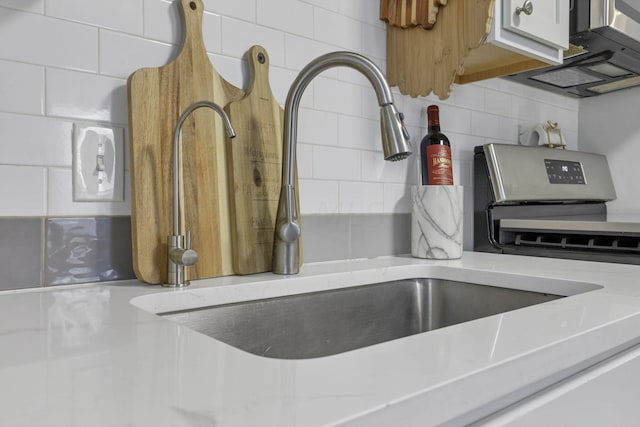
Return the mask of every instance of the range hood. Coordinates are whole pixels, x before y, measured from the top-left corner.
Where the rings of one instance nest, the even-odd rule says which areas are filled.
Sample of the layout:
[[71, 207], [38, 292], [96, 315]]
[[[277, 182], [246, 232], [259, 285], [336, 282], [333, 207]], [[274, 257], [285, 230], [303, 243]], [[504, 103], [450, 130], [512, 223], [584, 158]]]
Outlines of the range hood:
[[564, 52], [564, 65], [546, 67], [504, 77], [511, 80], [557, 93], [579, 98], [595, 96], [627, 88], [640, 86], [640, 0], [570, 0], [570, 48]]

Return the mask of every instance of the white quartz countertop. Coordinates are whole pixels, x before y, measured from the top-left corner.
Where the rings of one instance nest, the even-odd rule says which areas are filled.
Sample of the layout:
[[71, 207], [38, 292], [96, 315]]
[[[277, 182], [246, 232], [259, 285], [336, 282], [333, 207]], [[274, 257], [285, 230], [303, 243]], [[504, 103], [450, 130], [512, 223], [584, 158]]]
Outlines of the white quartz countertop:
[[[432, 425], [465, 425], [640, 342], [640, 266], [465, 252], [462, 260], [430, 261], [401, 256], [304, 265], [299, 276], [283, 278], [269, 273], [194, 281], [187, 289], [172, 290], [131, 281], [0, 292], [0, 426], [217, 426]], [[331, 356], [300, 360], [285, 360], [261, 357], [235, 348], [153, 314], [161, 312], [415, 277], [433, 277], [539, 291], [572, 296], [542, 304]]]

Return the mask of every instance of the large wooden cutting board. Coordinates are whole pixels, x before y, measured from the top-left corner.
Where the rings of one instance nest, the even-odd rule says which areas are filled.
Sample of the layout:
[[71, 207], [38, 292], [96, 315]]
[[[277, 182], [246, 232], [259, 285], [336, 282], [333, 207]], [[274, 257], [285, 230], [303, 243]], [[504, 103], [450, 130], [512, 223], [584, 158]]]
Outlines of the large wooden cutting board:
[[[202, 100], [213, 101], [222, 107], [232, 101], [241, 99], [244, 93], [223, 79], [212, 66], [206, 53], [202, 37], [203, 4], [201, 0], [178, 0], [184, 20], [184, 37], [180, 53], [170, 64], [157, 68], [143, 68], [133, 73], [128, 81], [132, 203], [132, 227], [134, 271], [139, 280], [149, 283], [164, 283], [167, 275], [167, 236], [172, 234], [172, 142], [174, 128], [181, 113], [192, 103]], [[199, 260], [196, 265], [187, 269], [190, 279], [233, 274], [229, 210], [229, 198], [227, 190], [226, 143], [224, 127], [218, 115], [210, 108], [199, 108], [187, 119], [182, 130], [182, 164], [181, 231], [190, 230], [192, 234], [192, 247], [198, 252]]]
[[284, 112], [272, 94], [269, 82], [269, 56], [262, 46], [254, 46], [248, 51], [249, 77], [249, 85], [246, 96], [240, 100], [229, 104], [225, 108], [233, 123], [239, 124], [236, 128], [237, 137], [230, 142], [229, 151], [231, 207], [234, 270], [236, 274], [250, 274], [260, 272], [271, 271], [271, 264], [275, 223], [281, 185], [283, 122]]

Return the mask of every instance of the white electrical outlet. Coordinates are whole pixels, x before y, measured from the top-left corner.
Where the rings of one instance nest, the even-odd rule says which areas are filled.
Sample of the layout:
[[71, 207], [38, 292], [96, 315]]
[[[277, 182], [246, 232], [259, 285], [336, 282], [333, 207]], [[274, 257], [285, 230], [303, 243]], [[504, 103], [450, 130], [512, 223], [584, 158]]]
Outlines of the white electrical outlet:
[[124, 201], [124, 128], [95, 125], [74, 124], [73, 139], [73, 181], [74, 201]]

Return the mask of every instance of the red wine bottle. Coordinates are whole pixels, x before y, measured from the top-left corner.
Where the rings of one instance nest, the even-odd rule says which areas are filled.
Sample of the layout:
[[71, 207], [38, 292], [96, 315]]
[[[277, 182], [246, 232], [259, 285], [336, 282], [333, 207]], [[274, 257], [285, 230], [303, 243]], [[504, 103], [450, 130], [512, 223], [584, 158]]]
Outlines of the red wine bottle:
[[422, 181], [422, 185], [453, 185], [453, 179], [450, 142], [446, 136], [440, 131], [439, 110], [438, 105], [431, 105], [427, 107], [428, 125], [428, 132], [422, 140], [420, 145], [421, 155]]

